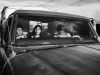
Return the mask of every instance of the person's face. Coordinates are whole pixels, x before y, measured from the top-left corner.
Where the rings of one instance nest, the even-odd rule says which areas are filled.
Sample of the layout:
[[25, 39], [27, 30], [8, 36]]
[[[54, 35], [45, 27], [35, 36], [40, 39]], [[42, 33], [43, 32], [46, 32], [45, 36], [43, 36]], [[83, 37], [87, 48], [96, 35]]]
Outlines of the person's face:
[[22, 35], [23, 31], [22, 32], [22, 28], [17, 28], [17, 35]]
[[62, 30], [60, 31], [59, 32], [60, 35], [64, 33], [64, 31]]
[[35, 30], [36, 35], [39, 35], [41, 32], [40, 26], [39, 28], [38, 26]]

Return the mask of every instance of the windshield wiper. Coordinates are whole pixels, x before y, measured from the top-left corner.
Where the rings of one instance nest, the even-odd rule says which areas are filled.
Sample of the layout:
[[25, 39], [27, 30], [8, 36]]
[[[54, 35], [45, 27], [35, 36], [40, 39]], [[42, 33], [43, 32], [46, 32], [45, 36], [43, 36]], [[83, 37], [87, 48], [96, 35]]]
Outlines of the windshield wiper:
[[75, 40], [74, 43], [79, 44], [88, 44], [97, 43], [97, 41], [93, 40]]
[[35, 51], [48, 50], [60, 48], [63, 48], [65, 46], [63, 45], [48, 45], [46, 46], [42, 46], [30, 47], [15, 47], [16, 54], [28, 53], [29, 52]]
[[15, 50], [16, 54], [21, 54], [30, 52], [35, 51], [39, 51], [48, 50], [62, 48], [69, 47], [80, 46], [80, 44], [64, 44], [60, 45], [52, 45], [42, 46], [30, 47], [16, 47]]
[[93, 42], [95, 41], [84, 41], [80, 40], [82, 41], [77, 40], [76, 41], [75, 40], [73, 44], [66, 44], [66, 43], [54, 45], [45, 45], [39, 46], [35, 46], [21, 47], [14, 47], [14, 52], [15, 50], [16, 54], [21, 54], [30, 52], [35, 51], [49, 50], [54, 49], [68, 47], [73, 47], [82, 45], [87, 43], [88, 44]]

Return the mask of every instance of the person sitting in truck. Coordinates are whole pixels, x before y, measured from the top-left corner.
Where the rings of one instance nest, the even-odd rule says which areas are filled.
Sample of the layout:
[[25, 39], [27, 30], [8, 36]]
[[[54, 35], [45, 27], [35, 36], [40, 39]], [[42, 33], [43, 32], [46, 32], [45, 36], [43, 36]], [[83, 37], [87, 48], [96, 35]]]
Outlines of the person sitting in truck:
[[30, 37], [35, 38], [39, 38], [42, 31], [42, 27], [40, 25], [36, 25], [33, 30], [32, 32], [32, 36]]
[[28, 34], [23, 32], [23, 27], [22, 26], [18, 26], [16, 30], [17, 34], [16, 32], [16, 39], [25, 38], [27, 38], [27, 35], [25, 34]]
[[61, 24], [60, 23], [57, 27], [57, 31], [56, 36], [53, 37], [71, 37], [70, 33], [65, 32], [64, 30], [64, 26]]

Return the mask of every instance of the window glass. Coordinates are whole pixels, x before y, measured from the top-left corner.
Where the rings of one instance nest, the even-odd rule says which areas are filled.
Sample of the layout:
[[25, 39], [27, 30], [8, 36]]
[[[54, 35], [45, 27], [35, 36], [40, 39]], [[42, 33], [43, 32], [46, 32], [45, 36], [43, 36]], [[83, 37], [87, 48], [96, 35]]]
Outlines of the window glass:
[[19, 15], [18, 17], [18, 21], [16, 31], [16, 39], [23, 39], [27, 40], [32, 39], [30, 40], [37, 39], [41, 39], [41, 38], [45, 40], [47, 38], [55, 39], [66, 38], [66, 39], [69, 38], [81, 38], [85, 39], [87, 38], [91, 38], [91, 34], [90, 31], [91, 31], [88, 24], [89, 24], [88, 21], [84, 20], [74, 19], [65, 18], [53, 17], [37, 16], [27, 15]]

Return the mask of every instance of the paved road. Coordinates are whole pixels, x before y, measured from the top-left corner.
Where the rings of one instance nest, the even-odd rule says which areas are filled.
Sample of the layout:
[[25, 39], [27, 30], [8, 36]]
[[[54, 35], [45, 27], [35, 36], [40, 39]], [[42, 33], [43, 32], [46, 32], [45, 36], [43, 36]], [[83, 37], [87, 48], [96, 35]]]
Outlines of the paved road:
[[[43, 74], [45, 75], [100, 75], [100, 51], [98, 49], [100, 49], [99, 45], [96, 51], [96, 48], [95, 47], [91, 48], [92, 46], [93, 45], [89, 45], [87, 46], [82, 46], [68, 47], [55, 49], [49, 50], [31, 52], [29, 53], [20, 55], [15, 57], [11, 59], [12, 65], [14, 69], [16, 75], [29, 75], [27, 74], [33, 75], [31, 74], [33, 71], [33, 67], [38, 64], [39, 65], [40, 65], [48, 67], [50, 67], [46, 69], [48, 69], [53, 73], [47, 74]], [[38, 75], [42, 75], [42, 74], [40, 71], [39, 68], [43, 68], [40, 66], [38, 68], [38, 70], [41, 74], [35, 74]]]

